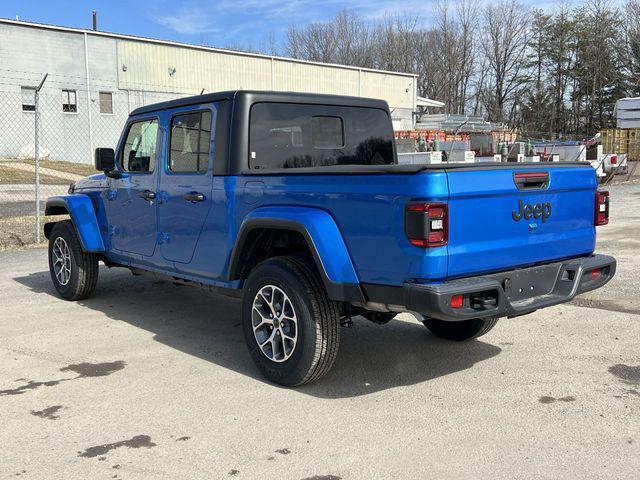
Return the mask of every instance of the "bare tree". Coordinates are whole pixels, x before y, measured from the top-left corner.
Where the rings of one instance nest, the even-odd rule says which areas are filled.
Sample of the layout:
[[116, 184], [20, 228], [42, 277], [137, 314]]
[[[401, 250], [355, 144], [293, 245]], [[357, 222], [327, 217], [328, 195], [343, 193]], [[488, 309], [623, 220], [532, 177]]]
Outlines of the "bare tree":
[[302, 28], [290, 25], [287, 35], [285, 49], [286, 54], [292, 57], [308, 60], [366, 67], [371, 67], [374, 63], [371, 51], [372, 44], [370, 26], [355, 13], [342, 10], [330, 22], [314, 22]]
[[355, 13], [341, 11], [331, 21], [312, 23], [302, 28], [291, 26], [287, 34], [285, 50], [289, 56], [310, 60], [415, 73], [419, 75], [419, 93], [445, 102], [449, 111], [464, 113], [470, 100], [475, 95], [469, 92], [476, 63], [476, 45], [478, 6], [471, 0], [460, 0], [452, 10], [444, 1], [438, 5], [439, 19], [436, 26], [428, 29], [420, 26], [418, 17], [407, 13], [387, 15], [379, 22], [370, 25]]
[[598, 130], [612, 125], [612, 114], [616, 99], [625, 95], [626, 91], [620, 58], [623, 53], [619, 47], [624, 44], [621, 37], [621, 26], [620, 12], [603, 0], [590, 0], [575, 10], [576, 32], [576, 61], [572, 74], [576, 79], [572, 95], [576, 100], [577, 111], [574, 128], [585, 135], [592, 135]]
[[505, 0], [499, 3], [487, 5], [483, 10], [482, 16], [484, 36], [482, 46], [483, 52], [489, 69], [486, 89], [483, 93], [486, 108], [490, 119], [496, 121], [505, 121], [514, 120], [508, 115], [504, 115], [508, 104], [514, 101], [515, 96], [524, 83], [523, 73], [524, 61], [528, 43], [528, 10], [516, 0]]
[[374, 30], [371, 47], [375, 57], [374, 62], [375, 66], [381, 69], [403, 71], [416, 73], [416, 63], [415, 54], [418, 43], [418, 29], [417, 18], [406, 15], [386, 15], [382, 21]]
[[630, 93], [637, 95], [640, 94], [640, 0], [629, 0], [625, 5], [624, 29], [626, 53], [624, 65], [626, 70], [627, 79], [630, 85]]
[[335, 55], [336, 63], [348, 65], [356, 65], [364, 67], [369, 67], [373, 65], [373, 60], [371, 48], [372, 39], [369, 25], [363, 21], [361, 17], [354, 13], [350, 13], [344, 10], [337, 14], [332, 23], [333, 34], [336, 39], [336, 48]]
[[316, 22], [302, 27], [290, 26], [283, 51], [295, 58], [414, 73], [418, 75], [418, 94], [443, 101], [447, 112], [483, 114], [490, 120], [520, 127], [533, 134], [547, 135], [553, 132], [570, 132], [584, 136], [612, 124], [612, 114], [616, 99], [629, 94], [640, 94], [640, 0], [627, 0], [622, 8], [604, 0], [579, 0], [577, 5], [563, 0], [551, 11], [532, 11], [515, 0], [498, 0], [495, 4], [484, 5], [476, 0], [440, 0], [433, 23], [423, 24], [417, 15], [406, 12], [395, 12], [378, 21], [368, 21], [353, 12], [341, 11], [329, 22]]
[[325, 23], [315, 22], [308, 25], [303, 29], [299, 29], [294, 26], [290, 26], [288, 30], [285, 50], [288, 55], [292, 57], [306, 60], [322, 62], [333, 63], [337, 39], [334, 35], [332, 25]]
[[545, 81], [549, 87], [553, 105], [547, 114], [549, 119], [548, 131], [566, 131], [568, 122], [567, 111], [568, 89], [572, 71], [574, 67], [576, 55], [576, 40], [575, 23], [572, 17], [569, 3], [562, 3], [549, 17], [544, 37], [544, 52], [546, 76]]
[[459, 42], [460, 59], [457, 77], [457, 106], [460, 113], [464, 112], [470, 99], [469, 90], [470, 83], [476, 68], [477, 46], [475, 41], [478, 33], [478, 24], [479, 4], [470, 0], [462, 0], [456, 5], [460, 33], [459, 34]]

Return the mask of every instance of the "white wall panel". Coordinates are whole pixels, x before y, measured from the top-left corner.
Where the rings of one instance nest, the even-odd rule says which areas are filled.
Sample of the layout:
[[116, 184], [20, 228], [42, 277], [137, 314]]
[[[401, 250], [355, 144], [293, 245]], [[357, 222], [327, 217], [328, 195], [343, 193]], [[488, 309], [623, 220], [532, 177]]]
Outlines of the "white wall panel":
[[358, 96], [358, 71], [330, 66], [322, 66], [275, 59], [274, 64], [275, 89], [279, 91], [289, 91]]
[[362, 84], [361, 95], [365, 97], [385, 99], [391, 107], [400, 108], [408, 108], [412, 109], [414, 107], [415, 83], [415, 77], [411, 76], [390, 74], [378, 72], [362, 71]]
[[208, 92], [236, 89], [269, 89], [271, 81], [271, 61], [267, 58], [248, 57], [231, 54], [124, 40], [118, 40], [119, 84], [121, 89], [198, 94], [203, 88]]

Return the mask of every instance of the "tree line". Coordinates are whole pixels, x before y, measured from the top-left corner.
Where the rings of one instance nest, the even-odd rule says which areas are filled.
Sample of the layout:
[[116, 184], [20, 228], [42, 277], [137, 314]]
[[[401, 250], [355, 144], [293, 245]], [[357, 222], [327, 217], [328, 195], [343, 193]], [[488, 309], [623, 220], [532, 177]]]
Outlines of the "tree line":
[[367, 21], [355, 12], [342, 11], [329, 21], [289, 27], [282, 52], [292, 58], [419, 74], [417, 94], [444, 102], [447, 113], [482, 115], [491, 121], [507, 124], [530, 136], [541, 138], [556, 138], [558, 134], [583, 138], [591, 136], [602, 128], [615, 126], [613, 111], [617, 98], [640, 95], [640, 0], [628, 0], [622, 4], [601, 0], [587, 0], [578, 4], [558, 3], [549, 11], [526, 7], [517, 0], [502, 0], [488, 4], [471, 0], [438, 3], [430, 19], [410, 13], [388, 15], [378, 21]]

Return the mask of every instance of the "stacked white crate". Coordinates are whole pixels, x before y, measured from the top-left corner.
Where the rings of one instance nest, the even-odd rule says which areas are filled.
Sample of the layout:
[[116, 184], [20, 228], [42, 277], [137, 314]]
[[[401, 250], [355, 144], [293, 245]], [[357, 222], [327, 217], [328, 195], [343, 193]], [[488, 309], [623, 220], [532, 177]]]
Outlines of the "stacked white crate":
[[621, 98], [616, 103], [616, 124], [618, 128], [640, 128], [640, 97], [633, 97], [631, 98]]

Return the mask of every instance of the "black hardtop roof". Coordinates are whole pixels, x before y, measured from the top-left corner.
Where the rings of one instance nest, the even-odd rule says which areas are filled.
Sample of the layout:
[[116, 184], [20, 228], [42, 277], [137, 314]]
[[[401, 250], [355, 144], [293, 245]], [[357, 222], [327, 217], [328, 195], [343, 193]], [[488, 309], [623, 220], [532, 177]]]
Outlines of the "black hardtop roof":
[[366, 107], [388, 109], [388, 103], [383, 100], [359, 97], [308, 93], [265, 91], [236, 90], [212, 93], [181, 98], [169, 101], [152, 104], [137, 108], [131, 114], [132, 116], [185, 106], [209, 103], [223, 100], [240, 99], [251, 104], [261, 102], [301, 103], [343, 106]]

